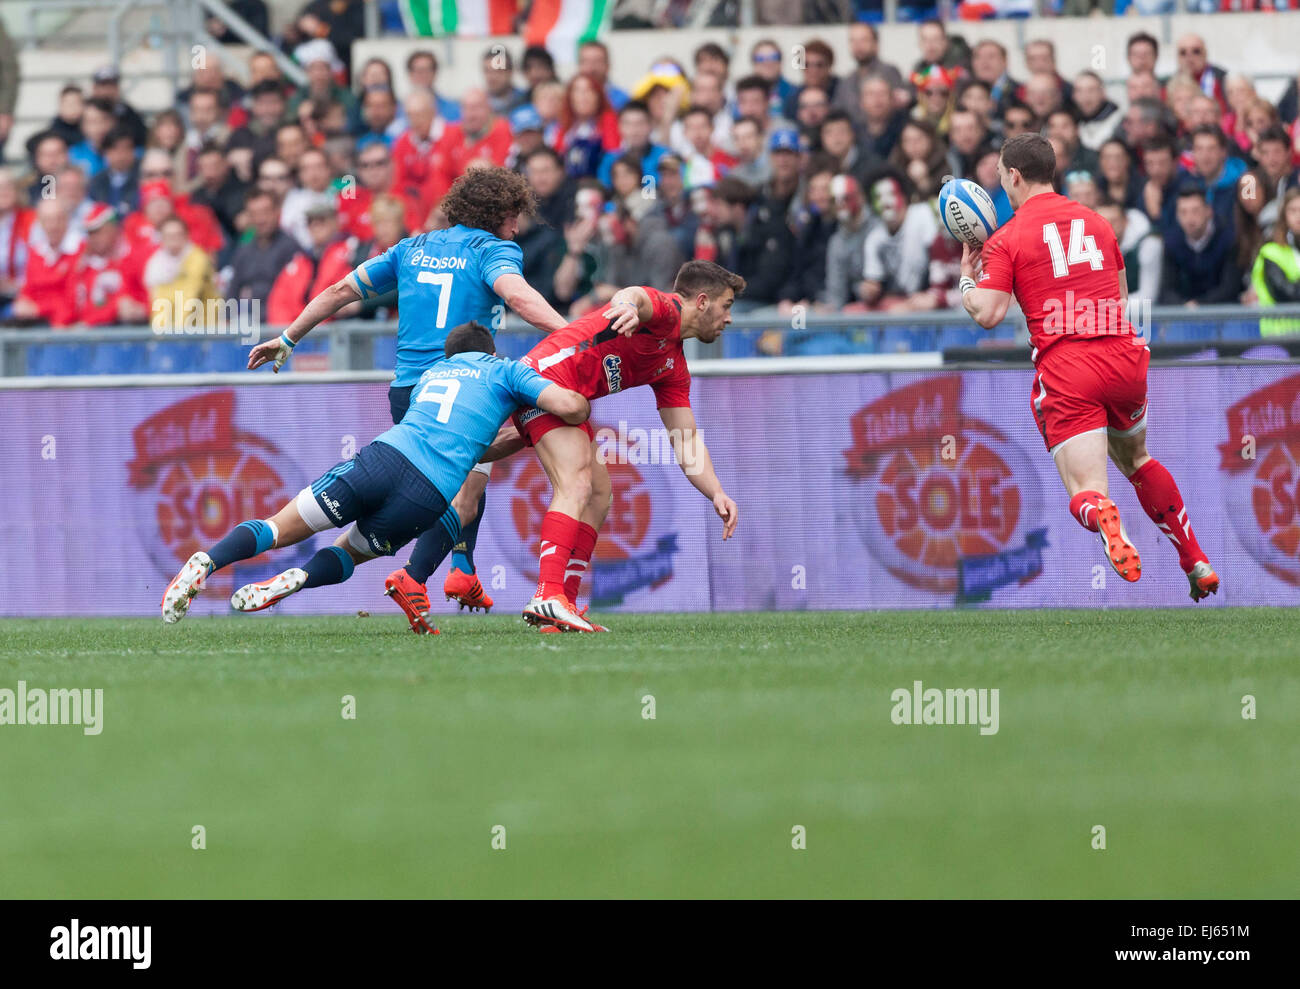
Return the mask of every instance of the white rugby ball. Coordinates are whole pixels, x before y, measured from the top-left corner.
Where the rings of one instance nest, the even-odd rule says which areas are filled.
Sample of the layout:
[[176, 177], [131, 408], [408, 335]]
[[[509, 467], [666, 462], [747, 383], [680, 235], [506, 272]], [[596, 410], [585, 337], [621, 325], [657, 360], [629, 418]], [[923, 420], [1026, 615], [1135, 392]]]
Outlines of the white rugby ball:
[[973, 247], [983, 244], [997, 227], [997, 211], [992, 199], [982, 187], [969, 179], [951, 179], [941, 187], [938, 201], [941, 218], [947, 230], [957, 241], [969, 244]]

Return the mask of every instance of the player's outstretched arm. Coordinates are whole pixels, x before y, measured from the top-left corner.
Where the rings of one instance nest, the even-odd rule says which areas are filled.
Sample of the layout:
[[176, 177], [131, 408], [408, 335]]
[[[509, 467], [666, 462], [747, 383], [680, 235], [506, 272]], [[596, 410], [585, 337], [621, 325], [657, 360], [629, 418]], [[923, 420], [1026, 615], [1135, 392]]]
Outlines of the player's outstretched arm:
[[959, 285], [961, 289], [963, 307], [983, 329], [993, 329], [1005, 319], [1011, 300], [1011, 293], [977, 287], [981, 264], [981, 253], [979, 249], [973, 249], [968, 245], [964, 245], [961, 266], [962, 277]]
[[252, 370], [273, 361], [273, 372], [277, 373], [289, 356], [294, 346], [315, 326], [332, 316], [347, 305], [360, 299], [360, 295], [351, 282], [351, 273], [326, 289], [310, 301], [279, 337], [259, 344], [250, 351], [247, 369]]
[[538, 407], [557, 416], [570, 425], [578, 425], [586, 421], [590, 414], [590, 405], [587, 399], [579, 393], [555, 384], [549, 384], [540, 393], [537, 403]]
[[642, 287], [630, 286], [615, 292], [602, 315], [615, 320], [610, 327], [616, 331], [630, 337], [642, 323], [649, 322], [653, 316], [653, 302]]
[[522, 319], [546, 333], [550, 333], [567, 325], [567, 321], [545, 301], [543, 297], [520, 274], [508, 273], [500, 276], [492, 283], [493, 291]]
[[724, 491], [712, 464], [711, 456], [697, 428], [693, 410], [688, 407], [660, 408], [660, 415], [672, 439], [679, 465], [692, 485], [711, 501], [716, 512], [724, 523], [723, 540], [729, 539], [735, 531], [738, 521], [738, 506]]

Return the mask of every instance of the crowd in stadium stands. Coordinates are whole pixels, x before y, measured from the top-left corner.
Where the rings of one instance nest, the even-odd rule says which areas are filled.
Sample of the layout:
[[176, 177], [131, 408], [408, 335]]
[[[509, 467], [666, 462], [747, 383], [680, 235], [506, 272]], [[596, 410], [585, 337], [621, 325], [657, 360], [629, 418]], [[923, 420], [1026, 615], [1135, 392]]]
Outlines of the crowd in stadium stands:
[[[802, 45], [800, 82], [787, 78], [791, 55], [769, 40], [737, 53], [703, 43], [689, 65], [656, 58], [627, 93], [609, 82], [611, 49], [598, 41], [580, 46], [575, 73], [561, 79], [545, 48], [528, 48], [517, 63], [498, 46], [481, 57], [481, 85], [452, 97], [438, 88], [439, 60], [423, 48], [395, 67], [376, 57], [346, 73], [351, 35], [305, 24], [311, 36], [291, 48], [309, 81], [304, 89], [288, 85], [271, 54], [252, 54], [241, 86], [212, 53], [171, 108], [146, 121], [123, 98], [115, 68], [97, 70], [89, 90], [68, 84], [48, 127], [30, 140], [28, 174], [0, 173], [0, 295], [9, 322], [60, 327], [193, 320], [191, 300], [258, 300], [265, 322], [287, 323], [313, 294], [406, 235], [442, 225], [438, 203], [458, 174], [484, 163], [518, 169], [538, 194], [538, 212], [519, 232], [527, 279], [555, 306], [575, 316], [603, 303], [617, 286], [642, 282], [667, 287], [680, 263], [691, 258], [717, 260], [749, 282], [737, 312], [925, 311], [958, 306], [959, 248], [936, 219], [936, 195], [946, 175], [971, 178], [991, 192], [1003, 221], [1011, 212], [997, 177], [998, 147], [1010, 135], [1040, 130], [1057, 150], [1059, 190], [1104, 214], [1120, 238], [1133, 297], [1167, 305], [1300, 302], [1300, 131], [1295, 78], [1277, 105], [1260, 99], [1243, 65], [1220, 67], [1203, 38], [1189, 34], [1176, 41], [1177, 73], [1157, 78], [1158, 41], [1142, 32], [1127, 40], [1127, 98], [1119, 106], [1093, 71], [1063, 79], [1049, 41], [1026, 44], [1027, 77], [1009, 77], [1006, 50], [995, 40], [966, 42], [932, 19], [918, 24], [916, 51], [881, 54], [872, 25], [850, 25], [851, 65], [836, 65], [831, 47], [813, 36]], [[343, 315], [392, 317], [394, 301], [381, 298]], [[394, 71], [406, 73], [405, 99], [394, 98]]]

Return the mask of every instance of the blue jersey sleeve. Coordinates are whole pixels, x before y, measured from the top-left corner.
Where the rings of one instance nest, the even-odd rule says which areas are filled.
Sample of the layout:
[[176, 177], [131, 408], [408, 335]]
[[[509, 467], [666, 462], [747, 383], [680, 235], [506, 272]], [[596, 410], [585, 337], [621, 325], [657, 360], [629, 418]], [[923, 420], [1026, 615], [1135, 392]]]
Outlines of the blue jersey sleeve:
[[535, 407], [541, 393], [551, 382], [524, 364], [514, 361], [506, 361], [506, 379], [509, 390], [520, 404]]
[[349, 277], [354, 287], [359, 293], [362, 300], [370, 299], [390, 291], [397, 287], [400, 258], [398, 254], [403, 245], [399, 242], [380, 255], [364, 262], [355, 269]]
[[483, 282], [490, 290], [498, 277], [506, 274], [517, 274], [522, 276], [523, 262], [523, 251], [515, 241], [498, 241], [484, 246], [480, 253], [480, 269]]

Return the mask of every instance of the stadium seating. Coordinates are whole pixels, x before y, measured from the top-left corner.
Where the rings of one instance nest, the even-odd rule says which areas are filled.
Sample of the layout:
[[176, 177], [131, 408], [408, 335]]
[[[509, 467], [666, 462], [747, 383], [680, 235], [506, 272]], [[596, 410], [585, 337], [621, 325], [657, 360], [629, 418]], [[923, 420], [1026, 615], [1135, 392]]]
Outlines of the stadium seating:
[[[672, 145], [671, 151], [682, 160], [680, 168], [685, 189], [679, 204], [693, 207], [672, 212], [673, 203], [661, 198], [653, 207], [674, 223], [697, 223], [707, 233], [716, 225], [716, 237], [696, 240], [698, 244], [712, 243], [710, 251], [732, 250], [728, 257], [716, 256], [751, 280], [755, 273], [745, 266], [761, 263], [759, 255], [771, 255], [771, 249], [745, 254], [738, 247], [740, 234], [752, 227], [760, 213], [783, 209], [790, 229], [801, 234], [808, 229], [809, 217], [835, 204], [819, 204], [809, 198], [813, 166], [845, 174], [856, 174], [860, 180], [865, 170], [859, 167], [864, 158], [874, 161], [871, 155], [865, 155], [861, 127], [853, 134], [859, 166], [850, 166], [851, 157], [837, 158], [818, 146], [823, 143], [822, 125], [797, 118], [794, 143], [780, 146], [801, 149], [800, 174], [795, 185], [778, 195], [771, 183], [753, 179], [750, 190], [754, 197], [744, 220], [727, 240], [725, 225], [710, 208], [699, 208], [689, 195], [694, 189], [707, 204], [716, 183], [726, 177], [735, 147], [725, 147], [732, 137], [738, 103], [735, 84], [764, 67], [749, 58], [759, 40], [769, 36], [781, 50], [793, 43], [797, 47], [824, 40], [835, 54], [830, 83], [843, 87], [857, 85], [850, 72], [853, 30], [848, 25], [825, 23], [832, 5], [814, 4], [807, 15], [817, 22], [792, 27], [735, 25], [722, 32], [712, 29], [659, 31], [656, 42], [682, 66], [682, 84], [693, 87], [693, 101], [704, 75], [714, 70], [708, 67], [710, 48], [730, 59], [717, 106], [707, 108], [713, 117], [713, 135], [709, 138], [717, 147], [692, 146], [685, 138], [684, 126], [667, 127], [652, 133], [653, 142]], [[897, 23], [885, 23], [885, 4], [881, 0], [853, 0], [851, 18], [879, 25], [880, 58], [905, 79], [931, 80], [927, 66], [920, 62], [921, 40], [935, 26], [920, 24], [934, 17], [951, 17], [944, 31], [949, 35], [940, 61], [954, 72], [942, 76], [950, 91], [943, 115], [934, 117], [937, 160], [943, 160], [933, 178], [956, 167], [956, 152], [948, 148], [945, 136], [978, 67], [972, 62], [971, 50], [987, 39], [1005, 47], [1013, 36], [1016, 44], [1006, 49], [1007, 71], [1019, 83], [1027, 83], [1029, 75], [1028, 49], [1039, 43], [1038, 57], [1042, 57], [1041, 40], [1055, 41], [1056, 51], [1050, 52], [1055, 72], [1040, 74], [1040, 78], [1056, 74], [1061, 96], [1067, 99], [1065, 86], [1093, 63], [1063, 44], [1078, 27], [1066, 15], [1079, 11], [1080, 5], [1048, 0], [1047, 9], [1062, 16], [1020, 20], [1014, 27], [1004, 22], [1024, 18], [1033, 6], [1016, 0], [992, 0], [988, 3], [903, 3], [896, 8]], [[1171, 17], [1153, 39], [1160, 49], [1155, 68], [1164, 87], [1176, 81], [1176, 74], [1187, 70], [1177, 45], [1169, 42], [1195, 31], [1208, 36], [1203, 54], [1208, 61], [1201, 79], [1195, 81], [1202, 91], [1219, 100], [1218, 121], [1238, 141], [1250, 167], [1257, 163], [1248, 156], [1259, 153], [1255, 137], [1242, 132], [1237, 113], [1222, 105], [1228, 99], [1221, 70], [1255, 74], [1258, 95], [1270, 109], [1281, 113], [1281, 124], [1299, 147], [1293, 57], [1283, 65], [1277, 61], [1278, 39], [1296, 24], [1300, 13], [1224, 13], [1215, 21], [1213, 32], [1204, 23], [1176, 11], [1171, 0], [1116, 0], [1113, 17], [1094, 17], [1086, 23], [1089, 36], [1117, 52], [1119, 43], [1150, 29], [1150, 23], [1122, 20], [1124, 13], [1168, 13]], [[760, 357], [768, 354], [832, 357], [838, 354], [913, 353], [943, 348], [1014, 342], [1018, 333], [1011, 324], [987, 333], [969, 324], [917, 324], [873, 326], [865, 319], [863, 329], [801, 332], [775, 322], [772, 327], [784, 336], [779, 345], [760, 329], [732, 329], [717, 349], [724, 357]], [[44, 339], [29, 346], [26, 365], [30, 374], [40, 375], [241, 371], [245, 363], [246, 348], [227, 339], [201, 341], [148, 340], [80, 346]], [[364, 90], [386, 85], [373, 80], [386, 76], [399, 103], [412, 84], [406, 57], [414, 50], [430, 50], [429, 40], [398, 37], [409, 23], [397, 13], [399, 8], [392, 0], [381, 6], [381, 38], [357, 40], [351, 66], [352, 78], [346, 78], [348, 72], [336, 64], [334, 85], [328, 94], [315, 96], [322, 110], [344, 109]], [[244, 125], [252, 109], [252, 95], [241, 88], [247, 79], [251, 49], [232, 46], [225, 49], [215, 75], [195, 72], [195, 78], [182, 80], [184, 89], [219, 85], [234, 96], [221, 110], [225, 115], [207, 134], [184, 133], [190, 115], [187, 96], [176, 94], [183, 138], [193, 147], [219, 135], [220, 141], [232, 142], [217, 149], [228, 153], [237, 146], [233, 133]], [[308, 122], [303, 144], [325, 148], [331, 142], [343, 142], [330, 164], [334, 189], [356, 174], [356, 150], [368, 142], [381, 141], [396, 148], [404, 125], [403, 110], [399, 107], [398, 116], [376, 133], [358, 111], [349, 110], [328, 127], [324, 122]], [[454, 52], [437, 71], [439, 111], [449, 126], [460, 111], [459, 102], [471, 87], [483, 84], [480, 38], [446, 38], [441, 51]], [[551, 226], [561, 225], [571, 215], [579, 184], [586, 183], [589, 188], [601, 172], [599, 165], [610, 165], [618, 149], [608, 146], [617, 132], [617, 115], [599, 121], [600, 147], [580, 163], [581, 155], [562, 155], [559, 167], [567, 173], [562, 195], [570, 197], [567, 202], [546, 204]], [[38, 112], [48, 123], [43, 126], [61, 133], [72, 133], [81, 125], [62, 118], [50, 119], [50, 107], [64, 95], [53, 88], [33, 52], [23, 48], [20, 67], [30, 91], [20, 99], [21, 126], [14, 130], [24, 139], [33, 133], [32, 122]], [[605, 37], [609, 64], [607, 90], [613, 96], [614, 88], [634, 89], [659, 50], [646, 48], [650, 33], [610, 32]], [[1159, 318], [1155, 339], [1168, 342], [1204, 342], [1212, 339], [1253, 340], [1260, 333], [1257, 314], [1237, 320]], [[123, 76], [122, 96], [128, 100], [140, 94], [145, 126], [163, 122], [167, 85], [159, 80], [157, 52], [145, 57], [120, 58], [118, 68]], [[193, 156], [173, 155], [173, 171], [163, 191], [176, 214], [188, 217], [192, 237], [197, 239], [205, 221], [189, 199], [195, 192], [182, 195], [196, 180]], [[424, 186], [414, 192], [395, 178], [369, 190], [376, 199], [382, 195], [394, 197], [403, 208], [407, 229], [438, 222], [428, 211]], [[1201, 179], [1193, 174], [1188, 142], [1193, 123], [1189, 109], [1168, 98], [1159, 127], [1168, 131], [1179, 144], [1181, 180]], [[472, 149], [476, 155], [526, 171], [518, 122], [496, 143]], [[557, 257], [554, 238], [522, 239], [527, 269], [538, 271], [538, 288], [553, 290], [551, 274], [541, 261]], [[951, 256], [945, 259], [941, 243], [932, 243], [930, 282], [922, 290], [946, 294], [947, 305], [955, 298]], [[1102, 70], [1104, 93], [1119, 105], [1114, 116], [1106, 119], [1122, 122], [1126, 110], [1125, 79], [1130, 70], [1121, 57]], [[763, 124], [769, 131], [787, 124], [775, 114], [790, 114], [789, 96], [808, 80], [802, 74], [804, 66], [784, 63], [777, 70], [784, 106]], [[574, 142], [584, 139], [580, 129], [564, 133], [559, 117], [570, 118], [573, 108], [561, 103], [559, 117], [536, 125], [542, 129], [542, 145], [567, 151]], [[350, 348], [349, 356], [360, 353], [363, 364], [368, 350], [370, 367], [391, 368], [395, 363], [395, 341], [390, 335]], [[91, 73], [99, 67], [98, 57], [84, 53], [60, 62], [74, 78], [82, 79], [83, 96], [91, 95]], [[153, 252], [153, 232], [138, 210], [126, 225], [131, 231], [130, 243], [142, 252], [140, 262]], [[975, 158], [985, 151], [995, 151], [1002, 139], [1000, 114], [1006, 112], [998, 106], [980, 126], [984, 128]], [[437, 182], [427, 186], [442, 190], [471, 159], [456, 156], [471, 149], [439, 146], [433, 158], [458, 163]], [[300, 345], [295, 356], [317, 358], [310, 364], [319, 368], [322, 356], [330, 356], [331, 338], [318, 333]], [[591, 284], [608, 284], [609, 270], [591, 270], [609, 262], [594, 241], [584, 251]], [[524, 94], [522, 65], [516, 62], [509, 92], [503, 91], [494, 97], [513, 110]], [[504, 355], [519, 358], [538, 337], [502, 334], [499, 344]], [[631, 208], [608, 186], [601, 191], [604, 212], [616, 219]], [[289, 196], [302, 203], [310, 190], [292, 187], [298, 178], [291, 168], [289, 193], [284, 197], [286, 231], [293, 225]], [[98, 149], [77, 145], [72, 159], [92, 171], [102, 159]], [[292, 0], [278, 0], [272, 27], [282, 30], [298, 6]], [[902, 167], [910, 182], [919, 183], [910, 191], [913, 202], [933, 202], [934, 194], [915, 178], [915, 168]], [[296, 109], [299, 97], [310, 96], [291, 85], [285, 87], [295, 110], [286, 107], [280, 127], [301, 116]], [[560, 84], [574, 79], [573, 60], [562, 56], [555, 60]], [[677, 248], [690, 254], [692, 227], [674, 228]], [[1280, 179], [1274, 199], [1279, 202], [1287, 185], [1300, 185], [1300, 170]], [[1188, 0], [1184, 7], [1198, 11], [1220, 10], [1221, 5], [1210, 0]], [[920, 99], [904, 112], [913, 119], [933, 113]], [[651, 259], [637, 254], [620, 274], [643, 270]], [[1247, 59], [1242, 38], [1260, 38]], [[1036, 123], [1046, 133], [1052, 132], [1050, 113]], [[971, 154], [967, 153], [963, 165], [969, 178], [974, 172]], [[1004, 93], [1004, 100], [1027, 99], [1027, 92]], [[508, 51], [519, 53], [518, 39], [509, 39]], [[509, 109], [494, 108], [503, 121], [510, 119]], [[553, 300], [561, 312], [569, 306], [569, 300]], [[223, 246], [223, 265], [235, 245]], [[25, 175], [21, 189], [33, 203]], [[1267, 15], [1269, 32], [1259, 31]], [[774, 107], [783, 102], [780, 96], [769, 100]], [[707, 157], [708, 170], [695, 167]], [[1124, 138], [1126, 122], [1115, 131]], [[717, 14], [725, 21], [731, 8]], [[1070, 164], [1073, 173], [1081, 167], [1077, 161]], [[386, 64], [376, 69], [375, 56]], [[34, 164], [34, 156], [27, 159], [27, 170]], [[190, 173], [179, 175], [176, 169], [190, 169]], [[822, 224], [821, 233], [828, 234], [829, 225]], [[541, 119], [540, 113], [524, 114]], [[1300, 164], [1299, 152], [1292, 165]]]

